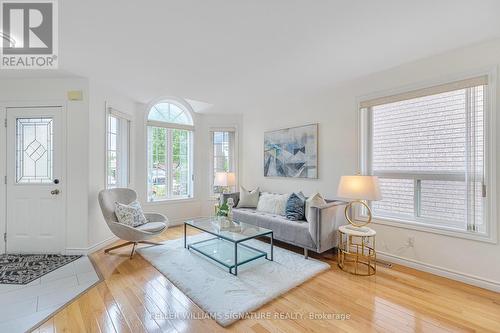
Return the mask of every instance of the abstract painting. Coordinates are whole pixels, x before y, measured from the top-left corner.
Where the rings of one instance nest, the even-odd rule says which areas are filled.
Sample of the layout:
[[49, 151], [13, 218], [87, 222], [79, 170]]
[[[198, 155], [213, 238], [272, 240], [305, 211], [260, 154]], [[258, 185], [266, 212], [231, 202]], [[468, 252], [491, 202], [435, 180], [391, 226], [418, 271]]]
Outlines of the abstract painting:
[[269, 177], [318, 178], [317, 140], [318, 136], [318, 124], [313, 124], [304, 126], [290, 128], [267, 132], [264, 133], [264, 176]]

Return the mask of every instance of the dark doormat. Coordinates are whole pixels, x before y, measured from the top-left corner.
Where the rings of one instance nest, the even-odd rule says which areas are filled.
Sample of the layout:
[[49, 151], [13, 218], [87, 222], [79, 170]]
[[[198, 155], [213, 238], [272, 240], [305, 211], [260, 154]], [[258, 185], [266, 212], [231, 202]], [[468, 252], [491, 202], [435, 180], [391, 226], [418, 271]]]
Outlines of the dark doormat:
[[0, 284], [18, 284], [20, 285], [29, 283], [83, 256], [80, 255], [69, 255], [47, 254], [7, 254], [3, 255], [0, 255]]

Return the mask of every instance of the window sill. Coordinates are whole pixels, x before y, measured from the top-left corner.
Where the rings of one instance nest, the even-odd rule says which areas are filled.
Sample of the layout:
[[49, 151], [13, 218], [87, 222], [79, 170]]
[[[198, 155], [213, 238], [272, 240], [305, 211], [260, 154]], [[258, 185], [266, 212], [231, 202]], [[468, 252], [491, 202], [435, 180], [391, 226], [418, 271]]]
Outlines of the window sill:
[[191, 197], [187, 197], [185, 198], [181, 198], [165, 199], [154, 201], [149, 201], [144, 205], [153, 205], [151, 206], [158, 205], [163, 205], [176, 204], [194, 202], [198, 202], [199, 200], [195, 198]]
[[400, 228], [425, 232], [459, 238], [483, 242], [497, 244], [497, 238], [495, 234], [491, 232], [488, 234], [474, 233], [466, 231], [457, 230], [452, 228], [440, 227], [436, 227], [431, 225], [410, 221], [404, 221], [396, 219], [388, 218], [378, 218], [374, 217], [371, 221], [375, 224], [385, 225]]

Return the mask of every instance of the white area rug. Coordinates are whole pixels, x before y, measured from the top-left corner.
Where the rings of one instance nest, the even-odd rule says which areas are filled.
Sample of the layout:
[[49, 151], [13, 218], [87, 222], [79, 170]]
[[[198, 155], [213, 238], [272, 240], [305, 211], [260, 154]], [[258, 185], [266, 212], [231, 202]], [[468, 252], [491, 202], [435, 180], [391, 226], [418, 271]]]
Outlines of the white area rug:
[[[226, 268], [192, 250], [183, 249], [183, 238], [165, 242], [165, 245], [143, 248], [139, 250], [140, 254], [163, 274], [184, 293], [221, 325], [226, 326], [242, 318], [248, 313], [257, 309], [280, 295], [297, 286], [321, 272], [331, 267], [327, 263], [312, 259], [305, 259], [302, 255], [274, 246], [274, 262], [262, 258], [238, 267], [238, 276], [231, 275]], [[271, 245], [257, 240], [252, 240], [244, 243], [268, 252]], [[213, 236], [202, 234], [187, 238], [189, 243]]]

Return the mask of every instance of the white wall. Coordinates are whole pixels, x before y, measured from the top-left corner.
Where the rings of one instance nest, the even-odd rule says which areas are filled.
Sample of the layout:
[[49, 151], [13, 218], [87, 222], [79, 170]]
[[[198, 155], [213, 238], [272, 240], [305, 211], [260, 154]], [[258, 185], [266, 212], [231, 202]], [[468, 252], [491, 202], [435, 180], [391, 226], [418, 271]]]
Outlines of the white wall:
[[[433, 81], [500, 65], [500, 41], [498, 40], [450, 52], [361, 78], [336, 87], [331, 87], [313, 97], [295, 96], [287, 100], [280, 100], [270, 105], [266, 105], [245, 114], [244, 119], [243, 151], [242, 158], [243, 184], [249, 187], [260, 186], [264, 190], [284, 192], [303, 190], [306, 195], [318, 190], [326, 196], [334, 198], [340, 175], [355, 173], [358, 168], [357, 135], [357, 102], [358, 97], [420, 83]], [[403, 228], [380, 225], [372, 225], [377, 231], [378, 253], [386, 253], [385, 258], [407, 264], [490, 288], [500, 290], [500, 267], [498, 259], [500, 252], [500, 245], [411, 230]], [[319, 180], [276, 179], [263, 177], [263, 135], [264, 131], [311, 123], [319, 122]], [[410, 236], [416, 237], [414, 249], [402, 249]], [[500, 155], [498, 153], [496, 174], [498, 179], [500, 171]], [[500, 86], [497, 92], [497, 101], [500, 101]], [[500, 128], [500, 117], [497, 117], [497, 128]], [[500, 137], [497, 133], [497, 143], [500, 148]], [[500, 188], [497, 188], [497, 198], [500, 198]], [[500, 102], [494, 111], [498, 113]]]
[[171, 225], [179, 224], [184, 220], [211, 214], [214, 201], [212, 199], [209, 194], [209, 155], [208, 155], [210, 144], [209, 129], [213, 127], [236, 126], [239, 130], [241, 127], [241, 115], [235, 115], [203, 114], [194, 113], [195, 128], [194, 133], [194, 197], [191, 199], [147, 203], [147, 156], [146, 146], [147, 142], [146, 129], [146, 121], [148, 109], [147, 105], [138, 103], [136, 106], [136, 126], [135, 130], [136, 140], [136, 157], [135, 188], [138, 193], [141, 203], [146, 211], [161, 213], [168, 217]]
[[[135, 157], [135, 136], [133, 135], [136, 123], [135, 114], [135, 102], [115, 92], [110, 88], [99, 85], [99, 83], [90, 80], [89, 119], [89, 156], [88, 167], [89, 173], [88, 196], [88, 234], [89, 240], [88, 247], [95, 247], [108, 240], [114, 238], [113, 235], [107, 226], [102, 216], [97, 197], [100, 190], [105, 189], [105, 163], [106, 135], [106, 106], [111, 107], [124, 113], [131, 115], [132, 119], [131, 126], [131, 152], [130, 156], [131, 166], [130, 174], [134, 176]], [[135, 178], [131, 175], [131, 181], [130, 188], [134, 187]]]
[[[67, 209], [66, 222], [66, 248], [73, 248], [86, 247], [88, 243], [87, 226], [87, 210], [88, 162], [88, 83], [87, 79], [72, 78], [64, 79], [0, 79], [0, 103], [7, 106], [12, 102], [21, 103], [42, 102], [54, 102], [65, 106], [67, 133], [67, 142], [66, 165], [67, 169], [66, 186]], [[68, 101], [66, 93], [71, 90], [83, 90], [84, 101]], [[5, 211], [0, 212], [0, 231], [2, 235], [5, 225]], [[0, 168], [0, 174], [5, 175], [5, 162], [3, 159]], [[0, 242], [0, 251], [4, 251], [3, 236]], [[3, 180], [0, 190], [4, 194]], [[2, 131], [2, 143], [5, 137]], [[0, 159], [6, 158], [3, 155]]]

